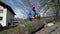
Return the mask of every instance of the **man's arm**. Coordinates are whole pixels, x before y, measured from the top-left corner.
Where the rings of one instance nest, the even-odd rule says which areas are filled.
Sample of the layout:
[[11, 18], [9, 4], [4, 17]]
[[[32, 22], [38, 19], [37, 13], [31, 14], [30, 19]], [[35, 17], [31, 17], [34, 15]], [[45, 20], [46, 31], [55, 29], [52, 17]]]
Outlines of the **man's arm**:
[[37, 15], [40, 16], [40, 12], [36, 9], [36, 12], [37, 14], [36, 17]]
[[31, 11], [28, 12], [28, 17], [30, 18], [34, 18]]

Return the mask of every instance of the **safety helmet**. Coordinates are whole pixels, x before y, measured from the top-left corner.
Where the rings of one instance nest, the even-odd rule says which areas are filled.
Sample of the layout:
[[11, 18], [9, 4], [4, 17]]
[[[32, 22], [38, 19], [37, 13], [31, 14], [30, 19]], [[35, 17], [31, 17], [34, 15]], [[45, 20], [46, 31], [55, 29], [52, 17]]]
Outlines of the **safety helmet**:
[[36, 7], [35, 6], [35, 4], [32, 4], [32, 8]]

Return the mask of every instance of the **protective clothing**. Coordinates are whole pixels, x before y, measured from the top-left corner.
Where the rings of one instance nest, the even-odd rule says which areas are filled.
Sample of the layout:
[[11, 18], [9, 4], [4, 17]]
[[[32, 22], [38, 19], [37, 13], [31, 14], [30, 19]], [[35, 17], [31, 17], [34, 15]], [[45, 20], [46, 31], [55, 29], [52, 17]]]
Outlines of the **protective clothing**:
[[32, 20], [32, 18], [36, 15], [40, 15], [40, 12], [36, 9], [35, 8], [35, 13], [32, 9], [28, 11], [28, 17], [31, 22]]

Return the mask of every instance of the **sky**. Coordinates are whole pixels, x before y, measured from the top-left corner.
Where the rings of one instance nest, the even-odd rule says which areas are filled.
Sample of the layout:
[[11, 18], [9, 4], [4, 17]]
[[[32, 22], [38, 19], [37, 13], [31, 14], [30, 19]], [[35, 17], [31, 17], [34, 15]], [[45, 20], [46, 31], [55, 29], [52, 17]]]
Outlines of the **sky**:
[[[27, 13], [30, 8], [31, 4], [35, 4], [37, 9], [38, 7], [39, 9], [40, 3], [39, 1], [43, 2], [43, 0], [29, 0], [30, 1], [30, 5], [28, 1], [27, 3], [28, 0], [24, 0], [25, 1], [21, 0], [0, 0], [1, 1], [5, 3], [11, 7], [14, 11], [16, 13], [15, 17], [18, 18], [23, 18], [23, 19], [27, 18]], [[40, 11], [41, 15], [46, 15], [44, 14], [48, 15], [49, 13], [49, 15], [54, 13], [52, 12], [47, 11], [45, 12], [47, 13], [43, 14], [45, 9], [47, 6], [43, 7], [42, 10], [40, 10], [41, 12]], [[50, 1], [52, 0], [48, 0]]]
[[[27, 3], [27, 0], [24, 1], [26, 2], [21, 1], [23, 0], [0, 0], [3, 2], [10, 6], [11, 6], [11, 7], [14, 11], [16, 13], [15, 17], [21, 18], [26, 18], [28, 16], [24, 14], [24, 10], [27, 11], [29, 10], [24, 8], [29, 8], [26, 6], [30, 5]], [[37, 7], [39, 4], [37, 0], [32, 0], [34, 1], [30, 0], [31, 4], [36, 4]], [[25, 16], [26, 17], [24, 17], [24, 16]]]

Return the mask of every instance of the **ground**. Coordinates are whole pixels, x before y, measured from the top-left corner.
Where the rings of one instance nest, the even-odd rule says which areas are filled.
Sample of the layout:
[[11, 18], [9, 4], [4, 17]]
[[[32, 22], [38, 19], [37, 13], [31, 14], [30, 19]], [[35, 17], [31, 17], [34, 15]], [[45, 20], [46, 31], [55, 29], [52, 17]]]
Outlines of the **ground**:
[[[54, 21], [51, 23], [55, 23], [56, 24], [50, 27], [49, 27], [45, 25], [42, 29], [36, 30], [42, 26], [40, 25], [44, 25], [41, 23], [44, 23], [45, 24], [47, 20], [47, 22], [50, 21], [52, 19], [51, 17], [49, 21], [49, 18], [45, 19], [46, 18], [42, 19], [41, 19], [39, 23], [30, 23], [26, 22], [26, 24], [24, 21], [24, 24], [18, 24], [18, 26], [9, 28], [2, 31], [0, 31], [0, 34], [27, 34], [33, 31], [38, 30], [32, 34], [59, 34], [60, 32], [60, 21], [58, 22]], [[46, 20], [46, 21], [45, 22], [45, 20]], [[57, 33], [57, 31], [58, 31], [58, 32]]]
[[50, 27], [48, 27], [48, 26], [43, 28], [37, 32], [33, 34], [60, 34], [60, 23], [58, 23]]
[[0, 31], [0, 34], [27, 34], [32, 32], [36, 30], [38, 29], [36, 28], [41, 28], [39, 27], [43, 25], [43, 24], [39, 22], [38, 23], [34, 22], [35, 23], [30, 23], [26, 22], [26, 24], [24, 21], [24, 24], [20, 24], [14, 27], [5, 29], [3, 27], [3, 31]]

